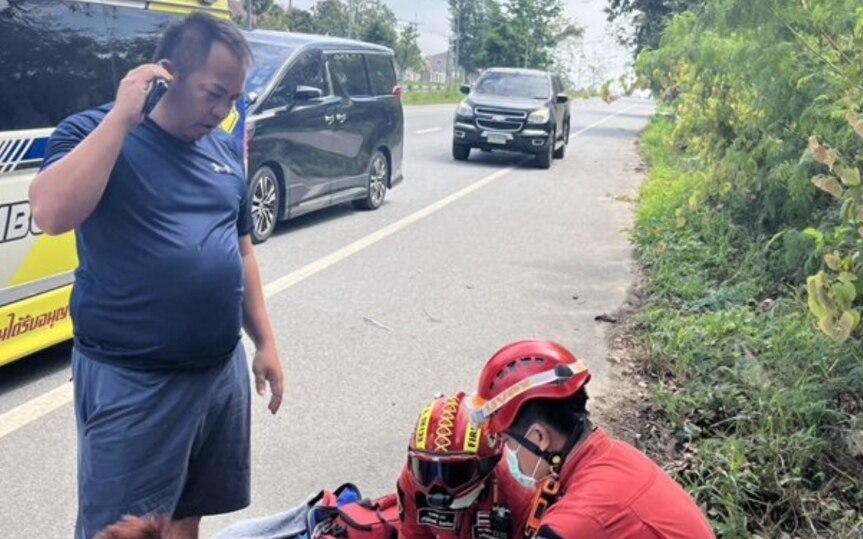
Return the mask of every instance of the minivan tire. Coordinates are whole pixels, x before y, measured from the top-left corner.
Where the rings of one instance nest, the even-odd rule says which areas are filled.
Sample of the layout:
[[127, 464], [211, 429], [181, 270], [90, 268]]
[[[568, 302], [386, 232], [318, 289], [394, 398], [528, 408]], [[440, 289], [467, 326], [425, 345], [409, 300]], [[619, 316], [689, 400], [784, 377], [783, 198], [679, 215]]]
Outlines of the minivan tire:
[[252, 241], [257, 244], [266, 241], [272, 234], [278, 221], [281, 205], [281, 186], [279, 178], [271, 167], [262, 166], [255, 172], [249, 185], [252, 220]]
[[360, 209], [369, 210], [374, 210], [378, 208], [383, 204], [390, 179], [390, 170], [389, 161], [386, 156], [382, 151], [378, 150], [373, 154], [368, 168], [367, 179], [367, 192], [365, 198], [354, 201], [354, 206]]
[[453, 158], [458, 161], [464, 161], [468, 160], [471, 152], [471, 146], [463, 144], [457, 142], [453, 142], [452, 151]]

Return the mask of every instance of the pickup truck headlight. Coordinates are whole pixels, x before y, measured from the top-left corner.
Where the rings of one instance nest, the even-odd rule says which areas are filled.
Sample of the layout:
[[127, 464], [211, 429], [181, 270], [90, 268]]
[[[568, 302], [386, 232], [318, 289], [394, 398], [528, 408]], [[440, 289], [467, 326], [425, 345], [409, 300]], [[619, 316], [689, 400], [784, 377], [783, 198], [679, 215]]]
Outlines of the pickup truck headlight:
[[470, 117], [469, 118], [474, 116], [474, 111], [472, 107], [466, 101], [462, 101], [458, 106], [457, 111], [457, 115], [464, 117]]
[[528, 123], [535, 124], [544, 124], [548, 122], [550, 118], [550, 110], [546, 106], [531, 113], [528, 119]]

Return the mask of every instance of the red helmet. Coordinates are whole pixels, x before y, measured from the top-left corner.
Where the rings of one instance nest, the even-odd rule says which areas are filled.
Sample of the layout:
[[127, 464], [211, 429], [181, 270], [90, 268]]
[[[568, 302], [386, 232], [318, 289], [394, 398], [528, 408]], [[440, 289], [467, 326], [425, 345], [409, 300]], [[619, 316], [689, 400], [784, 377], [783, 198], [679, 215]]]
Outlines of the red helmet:
[[498, 440], [490, 438], [483, 428], [472, 425], [464, 393], [460, 393], [452, 397], [437, 398], [427, 405], [420, 415], [409, 443], [408, 466], [419, 490], [427, 495], [434, 488], [456, 498], [471, 491], [489, 476], [501, 457], [501, 446]]
[[544, 340], [525, 340], [510, 344], [499, 350], [487, 363], [482, 372], [477, 393], [471, 400], [472, 420], [479, 425], [488, 425], [488, 432], [494, 434], [502, 433], [511, 427], [524, 403], [530, 400], [540, 398], [565, 399], [575, 394], [585, 386], [590, 378], [587, 365], [559, 344]]

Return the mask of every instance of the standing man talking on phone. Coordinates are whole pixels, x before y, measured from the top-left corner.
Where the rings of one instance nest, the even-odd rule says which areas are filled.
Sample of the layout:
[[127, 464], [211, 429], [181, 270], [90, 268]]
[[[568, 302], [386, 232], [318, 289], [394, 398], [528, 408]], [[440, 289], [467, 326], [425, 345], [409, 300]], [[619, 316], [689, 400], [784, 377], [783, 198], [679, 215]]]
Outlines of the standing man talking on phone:
[[[252, 224], [242, 156], [228, 135], [216, 129], [241, 95], [252, 54], [244, 38], [232, 24], [197, 12], [171, 26], [162, 37], [155, 56], [159, 63], [138, 66], [121, 81], [115, 103], [72, 116], [61, 124], [51, 138], [42, 169], [30, 187], [30, 200], [35, 221], [47, 235], [76, 230], [79, 260], [71, 307], [76, 334], [72, 360], [79, 447], [79, 510], [76, 538], [88, 539], [126, 514], [160, 514], [172, 518], [172, 537], [197, 538], [200, 516], [231, 512], [250, 504], [250, 382], [240, 331], [244, 328], [257, 349], [251, 365], [259, 395], [270, 389], [269, 411], [276, 414], [283, 397], [283, 374], [250, 236]], [[145, 100], [159, 78], [168, 88], [150, 114], [144, 114]]]

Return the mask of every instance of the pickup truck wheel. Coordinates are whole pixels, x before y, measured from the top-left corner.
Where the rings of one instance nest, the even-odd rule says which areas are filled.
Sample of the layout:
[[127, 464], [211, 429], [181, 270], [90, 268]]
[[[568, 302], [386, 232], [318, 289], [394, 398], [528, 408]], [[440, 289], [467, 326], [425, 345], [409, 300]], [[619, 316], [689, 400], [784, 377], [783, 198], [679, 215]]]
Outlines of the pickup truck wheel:
[[568, 143], [569, 139], [569, 132], [570, 128], [567, 120], [564, 130], [564, 136], [561, 142], [561, 146], [554, 151], [553, 157], [556, 159], [563, 159], [565, 156]]
[[471, 147], [454, 141], [452, 147], [452, 154], [454, 159], [458, 161], [464, 161], [468, 160], [471, 151]]
[[545, 148], [541, 152], [536, 155], [536, 164], [538, 168], [546, 170], [550, 169], [555, 151], [556, 132], [553, 131]]

